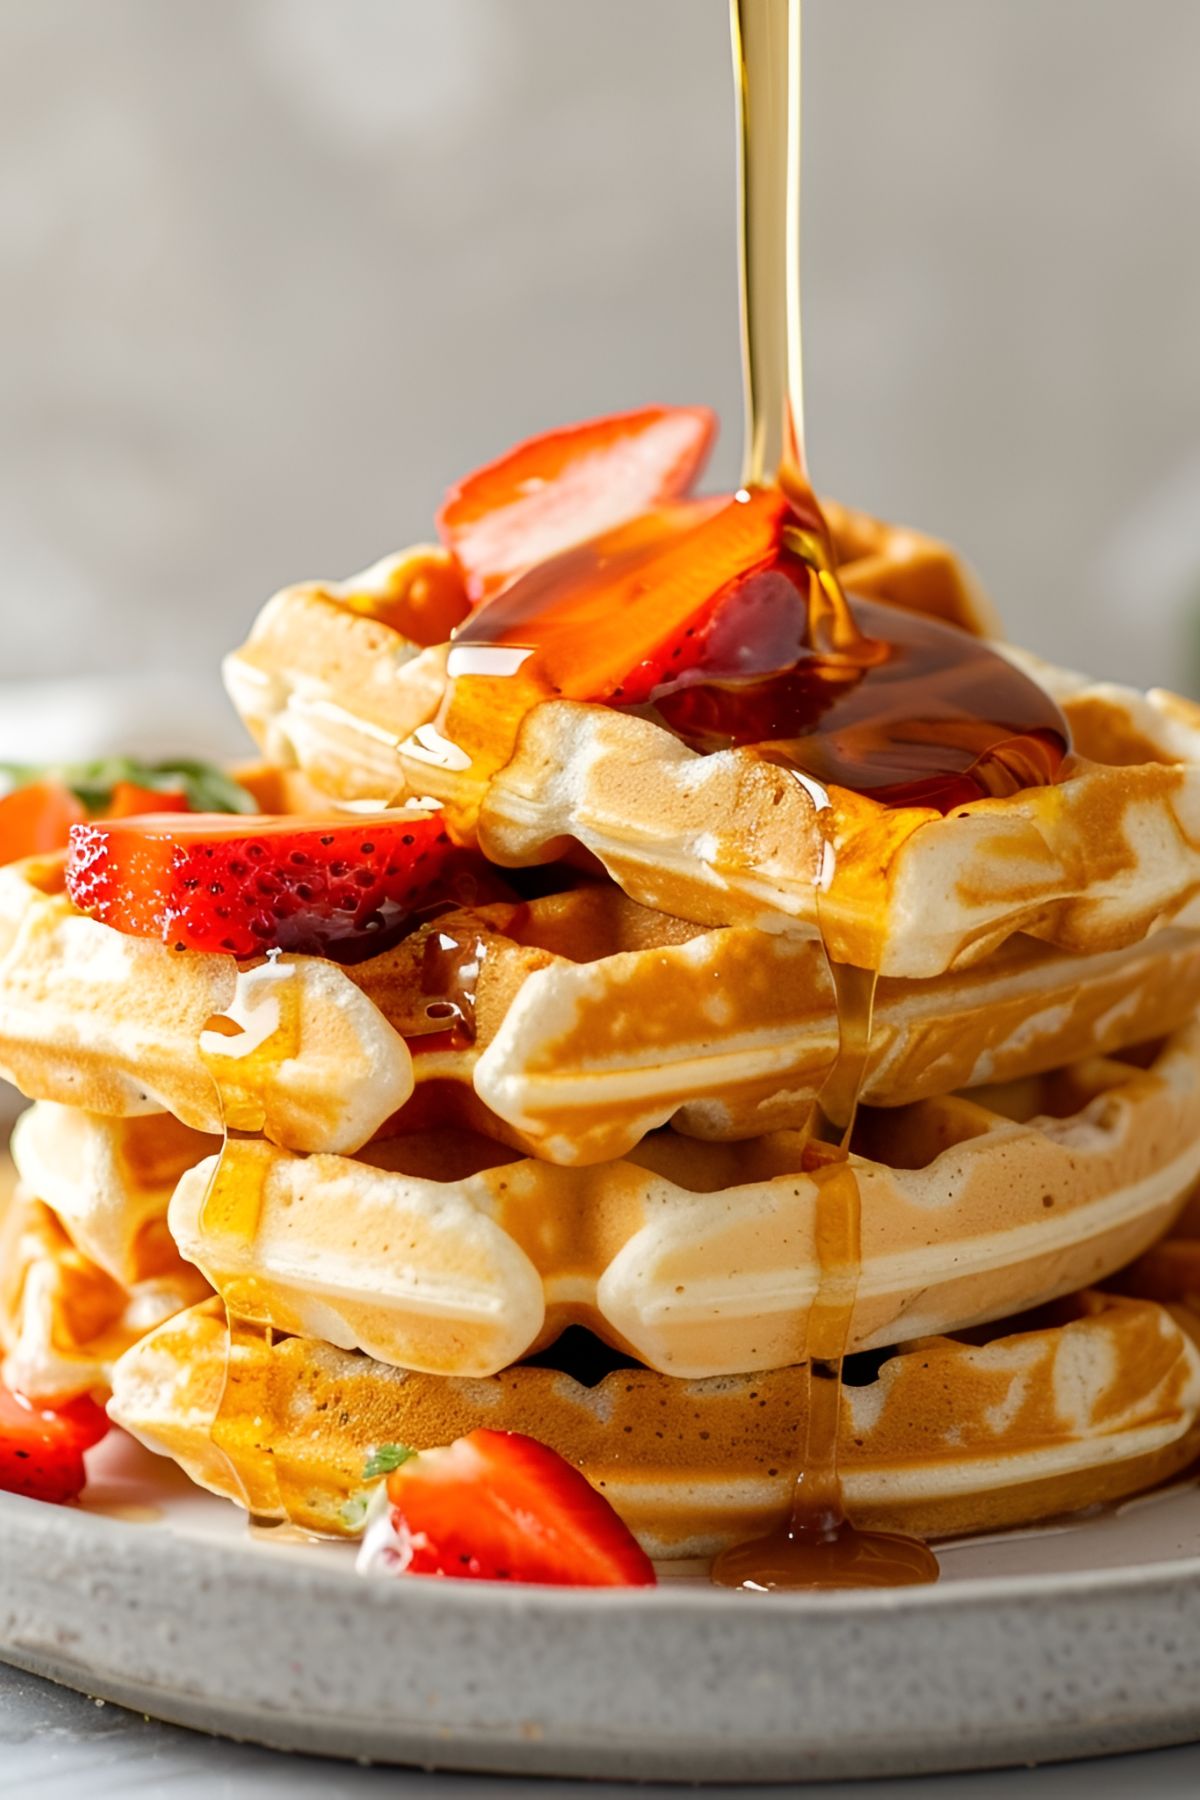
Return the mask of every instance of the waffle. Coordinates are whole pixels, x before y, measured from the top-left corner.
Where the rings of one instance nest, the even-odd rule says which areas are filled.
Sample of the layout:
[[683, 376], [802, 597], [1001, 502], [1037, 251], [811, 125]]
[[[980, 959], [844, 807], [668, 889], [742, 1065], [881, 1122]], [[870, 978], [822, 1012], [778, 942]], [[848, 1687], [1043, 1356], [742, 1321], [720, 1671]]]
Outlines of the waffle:
[[[801, 1124], [835, 1063], [839, 1029], [828, 964], [814, 940], [742, 927], [695, 931], [632, 904], [611, 887], [600, 886], [530, 904], [516, 927], [486, 914], [442, 921], [429, 928], [480, 950], [476, 1039], [472, 1048], [428, 1048], [417, 1056], [417, 1103], [424, 1117], [440, 1116], [426, 1102], [432, 1089], [474, 1099], [449, 1115], [558, 1164], [589, 1163], [627, 1154], [646, 1133], [669, 1122], [682, 1134], [708, 1140], [738, 1140]], [[1200, 934], [1173, 929], [1121, 951], [1082, 960], [1025, 937], [1014, 938], [983, 966], [920, 983], [883, 978], [876, 989], [870, 1050], [861, 1096], [870, 1106], [900, 1106], [955, 1090], [1036, 1075], [1091, 1053], [1109, 1053], [1176, 1029], [1194, 1017], [1200, 997]], [[372, 979], [376, 1002], [405, 1031], [381, 966]], [[393, 968], [425, 955], [420, 936], [395, 955]], [[630, 947], [599, 955], [616, 923]], [[530, 952], [556, 946], [567, 952], [536, 964]]]
[[[668, 1131], [650, 1137], [624, 1160], [575, 1170], [519, 1158], [489, 1140], [443, 1131], [385, 1140], [358, 1158], [299, 1158], [259, 1140], [236, 1140], [182, 1178], [168, 1213], [173, 1238], [238, 1314], [281, 1331], [368, 1353], [378, 1361], [445, 1376], [488, 1376], [552, 1343], [570, 1324], [582, 1325], [651, 1369], [686, 1379], [778, 1368], [830, 1351], [809, 1341], [809, 1318], [821, 1275], [815, 1238], [816, 1184], [804, 1171], [805, 1134], [787, 1131], [735, 1146], [694, 1143]], [[1144, 1250], [1168, 1226], [1200, 1174], [1200, 1025], [1169, 1038], [1145, 1066], [1099, 1057], [1021, 1084], [860, 1114], [853, 1159], [862, 1198], [862, 1267], [848, 1345], [856, 1351], [1000, 1317], [1100, 1280]]]
[[[428, 718], [440, 701], [441, 683], [436, 662], [427, 674], [420, 647], [443, 642], [468, 609], [445, 552], [420, 546], [379, 563], [345, 582], [300, 584], [281, 591], [264, 608], [245, 647], [225, 660], [224, 673], [230, 696], [270, 763], [298, 767], [320, 788], [339, 799], [388, 798], [400, 784], [394, 747]], [[425, 609], [417, 602], [422, 594], [435, 598]]]
[[[1200, 708], [1172, 695], [1093, 684], [1007, 650], [1060, 700], [1078, 752], [1057, 784], [972, 803], [945, 817], [925, 808], [888, 809], [864, 797], [831, 787], [827, 807], [795, 776], [745, 749], [700, 756], [647, 720], [572, 701], [545, 701], [525, 717], [514, 756], [479, 797], [477, 831], [484, 854], [506, 867], [552, 859], [574, 842], [595, 856], [623, 889], [641, 903], [702, 922], [821, 932], [834, 958], [897, 977], [924, 978], [981, 961], [1018, 930], [1086, 955], [1133, 942], [1165, 921], [1200, 922]], [[465, 776], [439, 776], [421, 754], [407, 769], [413, 789], [463, 808]]]
[[[305, 583], [282, 590], [263, 609], [246, 644], [226, 659], [223, 672], [231, 699], [270, 763], [298, 767], [317, 787], [336, 799], [387, 802], [409, 778], [396, 749], [431, 718], [443, 697], [444, 667], [440, 654], [422, 655], [423, 650], [443, 644], [469, 608], [446, 552], [419, 545], [342, 582]], [[889, 527], [829, 501], [825, 505], [845, 584], [858, 593], [935, 616], [975, 632], [996, 629], [989, 603], [969, 571], [943, 543], [905, 528]]]
[[[704, 1555], [781, 1520], [803, 1459], [813, 1364], [841, 1354], [829, 1329], [831, 1260], [818, 1251], [820, 1152], [808, 1132], [816, 1097], [842, 1064], [832, 959], [880, 975], [851, 1156], [863, 1219], [838, 1452], [849, 1512], [860, 1525], [942, 1534], [1013, 1525], [1127, 1494], [1174, 1473], [1200, 1450], [1200, 1313], [1181, 1274], [1192, 1218], [1161, 1248], [1200, 1173], [1200, 710], [1169, 695], [1098, 686], [1005, 650], [1061, 703], [1075, 743], [1057, 784], [936, 814], [821, 787], [747, 749], [700, 757], [647, 718], [562, 698], [535, 704], [500, 747], [514, 689], [495, 676], [459, 675], [448, 639], [468, 607], [454, 559], [422, 546], [345, 582], [277, 594], [225, 671], [235, 701], [270, 762], [245, 776], [261, 806], [291, 813], [416, 797], [445, 805], [452, 828], [500, 867], [557, 866], [486, 890], [512, 896], [431, 916], [399, 944], [349, 969], [306, 955], [239, 963], [123, 936], [73, 911], [52, 858], [0, 875], [0, 1068], [38, 1099], [14, 1145], [24, 1185], [5, 1211], [0, 1326], [12, 1377], [38, 1396], [113, 1386], [113, 1417], [251, 1512], [324, 1532], [349, 1530], [372, 1444], [440, 1444], [480, 1424], [531, 1432], [583, 1468], [658, 1555]], [[850, 590], [990, 635], [996, 626], [961, 564], [934, 541], [832, 508], [842, 578]], [[1129, 1264], [1138, 1296], [1095, 1289]], [[609, 1372], [581, 1380], [578, 1343]]]
[[[903, 978], [924, 978], [976, 962], [1017, 931], [1030, 932], [1068, 950], [1090, 954], [1133, 942], [1165, 920], [1200, 921], [1200, 709], [1172, 695], [1097, 684], [1005, 649], [1063, 705], [1078, 752], [1057, 785], [970, 804], [945, 818], [925, 808], [894, 809], [834, 787], [826, 797], [749, 749], [698, 756], [655, 724], [608, 708], [564, 700], [543, 702], [526, 714], [511, 761], [488, 783], [434, 724], [447, 683], [445, 648], [426, 649], [350, 606], [329, 587], [291, 590], [271, 602], [247, 646], [225, 664], [230, 693], [259, 742], [337, 796], [388, 800], [402, 793], [447, 803], [492, 860], [506, 867], [551, 860], [575, 844], [593, 855], [631, 897], [658, 911], [703, 922], [822, 932], [835, 958]], [[990, 623], [969, 580], [946, 549], [859, 514], [836, 516], [845, 586], [968, 626]], [[488, 717], [488, 681], [479, 679], [479, 713]]]
[[[198, 1483], [250, 1506], [255, 1514], [334, 1534], [351, 1529], [366, 1455], [379, 1442], [440, 1445], [480, 1425], [532, 1433], [573, 1461], [608, 1496], [653, 1556], [702, 1557], [766, 1529], [784, 1517], [804, 1437], [806, 1397], [802, 1370], [679, 1383], [642, 1369], [618, 1369], [589, 1389], [559, 1370], [525, 1366], [485, 1380], [448, 1380], [384, 1367], [366, 1357], [295, 1339], [241, 1338], [231, 1349], [221, 1309], [208, 1303], [164, 1324], [125, 1355], [114, 1372], [113, 1417], [151, 1448], [175, 1458]], [[1177, 1473], [1200, 1449], [1200, 1358], [1190, 1337], [1165, 1309], [1149, 1303], [1084, 1293], [1053, 1317], [978, 1343], [939, 1338], [908, 1345], [843, 1389], [839, 1459], [849, 1513], [860, 1526], [941, 1535], [1017, 1525], [1128, 1494]]]
[[[346, 969], [304, 956], [241, 969], [226, 955], [178, 955], [164, 944], [127, 937], [75, 914], [56, 887], [57, 865], [47, 862], [0, 874], [9, 920], [8, 954], [0, 956], [0, 1067], [31, 1096], [122, 1117], [163, 1106], [196, 1130], [255, 1129], [295, 1150], [354, 1152], [418, 1089], [403, 1123], [465, 1125], [556, 1163], [590, 1163], [623, 1156], [648, 1132], [670, 1121], [685, 1135], [732, 1141], [802, 1124], [837, 1052], [837, 1024], [830, 973], [816, 940], [744, 927], [708, 929], [639, 907], [610, 883], [586, 883], [518, 905], [494, 904], [437, 918], [394, 949]], [[1034, 1075], [1090, 1052], [1116, 1051], [1183, 1024], [1200, 1003], [1200, 933], [1169, 929], [1126, 949], [1081, 960], [1021, 936], [982, 966], [924, 983], [881, 980], [863, 1097], [873, 1105], [896, 1105], [983, 1082]], [[430, 1033], [445, 1005], [444, 944], [461, 945], [475, 964], [473, 1035]], [[270, 1023], [281, 1009], [292, 1014], [252, 1057], [229, 1055], [262, 1034], [227, 1041], [203, 1029], [215, 1013]], [[291, 969], [299, 991], [284, 993], [284, 971]]]
[[0, 1221], [0, 1341], [5, 1353], [3, 1380], [36, 1403], [67, 1399], [86, 1392], [105, 1393], [115, 1361], [146, 1332], [201, 1300], [208, 1290], [199, 1272], [182, 1262], [165, 1230], [141, 1232], [136, 1277], [124, 1285], [77, 1248], [48, 1207], [18, 1188], [6, 1196]]
[[1137, 1297], [1156, 1300], [1184, 1311], [1192, 1317], [1200, 1334], [1200, 1196], [1200, 1192], [1192, 1196], [1166, 1237], [1153, 1245], [1118, 1278], [1121, 1291]]
[[[202, 953], [177, 954], [161, 943], [120, 933], [77, 913], [62, 889], [62, 860], [50, 857], [0, 870], [0, 1073], [28, 1095], [118, 1117], [167, 1110], [196, 1131], [263, 1130], [299, 1149], [351, 1151], [364, 1144], [413, 1092], [412, 1060], [406, 1045], [360, 988], [338, 967], [319, 958], [286, 956], [245, 969], [228, 956]], [[221, 1029], [206, 1029], [214, 1019], [227, 1021]]]
[[202, 1157], [218, 1150], [220, 1140], [191, 1131], [166, 1114], [114, 1119], [43, 1101], [24, 1112], [13, 1133], [11, 1151], [23, 1188], [45, 1203], [80, 1253], [119, 1284], [132, 1285], [161, 1270], [165, 1253], [171, 1248], [166, 1222], [169, 1199], [180, 1177]]

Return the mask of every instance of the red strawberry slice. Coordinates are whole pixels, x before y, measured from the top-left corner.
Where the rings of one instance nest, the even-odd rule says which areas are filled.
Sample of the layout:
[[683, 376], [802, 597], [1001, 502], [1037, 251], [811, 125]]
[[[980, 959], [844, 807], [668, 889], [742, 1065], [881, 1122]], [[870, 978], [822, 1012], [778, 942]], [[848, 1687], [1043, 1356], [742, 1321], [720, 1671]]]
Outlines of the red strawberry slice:
[[522, 443], [450, 489], [438, 515], [438, 531], [465, 571], [469, 598], [477, 603], [504, 588], [518, 573], [687, 493], [704, 465], [715, 434], [716, 416], [706, 407], [650, 407], [553, 431]]
[[737, 572], [705, 600], [686, 622], [679, 623], [624, 676], [613, 697], [626, 707], [645, 704], [662, 688], [695, 671], [711, 679], [728, 679], [789, 669], [804, 648], [809, 629], [809, 573], [798, 557], [774, 547], [757, 565]]
[[453, 851], [440, 813], [392, 812], [354, 818], [242, 817], [221, 814], [169, 815], [81, 824], [72, 829], [66, 876], [68, 893], [79, 909], [127, 934], [159, 939], [179, 949], [226, 952], [245, 959], [275, 948], [351, 958], [383, 947], [405, 924]]
[[0, 1490], [54, 1502], [70, 1501], [82, 1493], [86, 1480], [83, 1452], [101, 1440], [109, 1426], [104, 1411], [86, 1396], [56, 1408], [39, 1407], [7, 1388], [0, 1385]]
[[73, 1440], [83, 1451], [92, 1448], [107, 1435], [110, 1425], [106, 1411], [86, 1394], [65, 1402], [56, 1402], [48, 1408], [66, 1438]]
[[185, 813], [191, 810], [188, 795], [181, 789], [157, 790], [126, 779], [114, 783], [111, 800], [104, 816], [110, 819], [121, 819], [153, 813]]
[[554, 1451], [528, 1436], [480, 1428], [445, 1448], [424, 1451], [406, 1461], [387, 1478], [387, 1495], [397, 1553], [392, 1566], [403, 1572], [457, 1578], [502, 1580], [568, 1586], [654, 1585], [656, 1579], [651, 1562], [613, 1508], [576, 1469]]
[[66, 845], [71, 827], [87, 818], [86, 809], [72, 791], [57, 779], [48, 778], [23, 784], [0, 798], [0, 864], [63, 849]]

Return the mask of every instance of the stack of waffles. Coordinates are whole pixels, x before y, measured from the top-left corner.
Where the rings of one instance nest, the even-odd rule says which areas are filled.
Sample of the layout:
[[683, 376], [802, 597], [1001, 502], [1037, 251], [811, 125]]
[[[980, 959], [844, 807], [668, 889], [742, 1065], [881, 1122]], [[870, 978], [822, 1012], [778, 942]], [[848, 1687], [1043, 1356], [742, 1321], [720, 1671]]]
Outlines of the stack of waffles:
[[[1063, 709], [1074, 749], [1057, 782], [939, 812], [807, 783], [749, 748], [699, 755], [650, 718], [554, 696], [528, 708], [506, 760], [466, 759], [443, 728], [455, 654], [440, 648], [475, 597], [448, 553], [420, 548], [344, 584], [293, 588], [275, 597], [227, 668], [229, 692], [267, 760], [246, 778], [266, 812], [357, 819], [410, 798], [440, 805], [472, 858], [470, 882], [377, 952], [348, 961], [288, 949], [249, 959], [129, 934], [77, 909], [55, 856], [0, 873], [0, 1069], [35, 1102], [13, 1137], [17, 1184], [5, 1203], [2, 1306], [9, 1380], [34, 1397], [103, 1390], [120, 1425], [256, 1515], [335, 1535], [353, 1529], [364, 1460], [379, 1443], [442, 1444], [480, 1425], [529, 1432], [581, 1467], [656, 1557], [705, 1557], [784, 1518], [804, 1451], [809, 1360], [827, 1301], [810, 1136], [817, 1097], [839, 1078], [838, 964], [878, 976], [850, 1155], [861, 1198], [861, 1252], [848, 1317], [838, 1460], [853, 1521], [930, 1536], [1015, 1525], [1131, 1494], [1178, 1473], [1200, 1451], [1197, 1246], [1177, 1225], [1200, 1172], [1200, 710], [1169, 695], [1095, 685], [1005, 650]], [[986, 605], [952, 554], [927, 538], [829, 508], [845, 587], [975, 634], [994, 630]]]

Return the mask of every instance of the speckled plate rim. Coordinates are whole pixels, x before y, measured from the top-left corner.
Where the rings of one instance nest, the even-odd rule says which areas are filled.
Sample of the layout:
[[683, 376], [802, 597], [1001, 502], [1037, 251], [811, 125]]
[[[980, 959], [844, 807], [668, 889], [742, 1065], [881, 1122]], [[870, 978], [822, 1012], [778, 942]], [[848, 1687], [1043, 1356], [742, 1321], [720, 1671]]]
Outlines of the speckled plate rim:
[[194, 1537], [0, 1495], [0, 1657], [15, 1665], [169, 1721], [277, 1747], [349, 1758], [508, 1774], [709, 1781], [785, 1781], [958, 1770], [1165, 1746], [1200, 1737], [1200, 1556], [1098, 1571], [960, 1578], [940, 1588], [893, 1593], [781, 1596], [761, 1601], [699, 1587], [599, 1592], [423, 1582], [365, 1582], [316, 1554]]

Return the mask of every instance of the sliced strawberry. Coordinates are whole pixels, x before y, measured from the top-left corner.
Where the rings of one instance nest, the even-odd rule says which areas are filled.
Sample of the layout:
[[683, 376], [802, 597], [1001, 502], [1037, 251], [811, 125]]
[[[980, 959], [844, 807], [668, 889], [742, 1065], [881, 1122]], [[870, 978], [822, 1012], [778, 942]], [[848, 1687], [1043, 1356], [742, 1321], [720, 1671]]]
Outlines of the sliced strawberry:
[[505, 1580], [555, 1585], [586, 1586], [654, 1585], [656, 1579], [651, 1562], [613, 1508], [576, 1469], [546, 1445], [520, 1434], [480, 1429], [444, 1448], [425, 1451], [403, 1462], [386, 1480], [396, 1550], [390, 1564], [398, 1572], [459, 1578]]
[[55, 1402], [46, 1410], [51, 1413], [66, 1439], [75, 1442], [81, 1450], [87, 1450], [101, 1441], [108, 1433], [110, 1422], [104, 1409], [86, 1394], [64, 1402]]
[[[523, 717], [541, 699], [558, 697], [624, 706], [641, 704], [673, 664], [677, 666], [731, 584], [764, 566], [778, 552], [781, 532], [790, 517], [788, 502], [778, 491], [760, 489], [751, 494], [680, 503], [650, 513], [529, 573], [477, 611], [454, 638], [447, 667], [453, 683], [438, 729], [482, 770], [498, 768], [510, 758]], [[528, 648], [511, 674], [494, 675], [494, 647]]]
[[455, 554], [466, 575], [468, 597], [475, 603], [495, 594], [522, 571], [687, 493], [704, 465], [716, 431], [715, 415], [706, 407], [650, 407], [565, 428], [525, 441], [450, 489], [436, 520], [441, 538]]
[[265, 816], [251, 819], [212, 814], [87, 823], [72, 828], [66, 879], [70, 897], [81, 910], [125, 933], [160, 939], [178, 949], [223, 951], [245, 959], [273, 948], [352, 957], [384, 946], [437, 878], [452, 850], [441, 814], [394, 811], [347, 820]]
[[103, 1411], [85, 1396], [59, 1408], [38, 1407], [6, 1387], [0, 1386], [0, 1490], [59, 1503], [78, 1497], [87, 1482], [83, 1452], [102, 1439], [109, 1425]]
[[86, 809], [73, 792], [59, 780], [47, 777], [17, 787], [0, 799], [0, 862], [9, 862], [66, 848], [71, 827], [87, 818]]
[[114, 784], [111, 799], [103, 815], [110, 819], [121, 819], [155, 813], [181, 813], [191, 811], [188, 795], [182, 790], [160, 790], [143, 786], [133, 781], [121, 780]]

